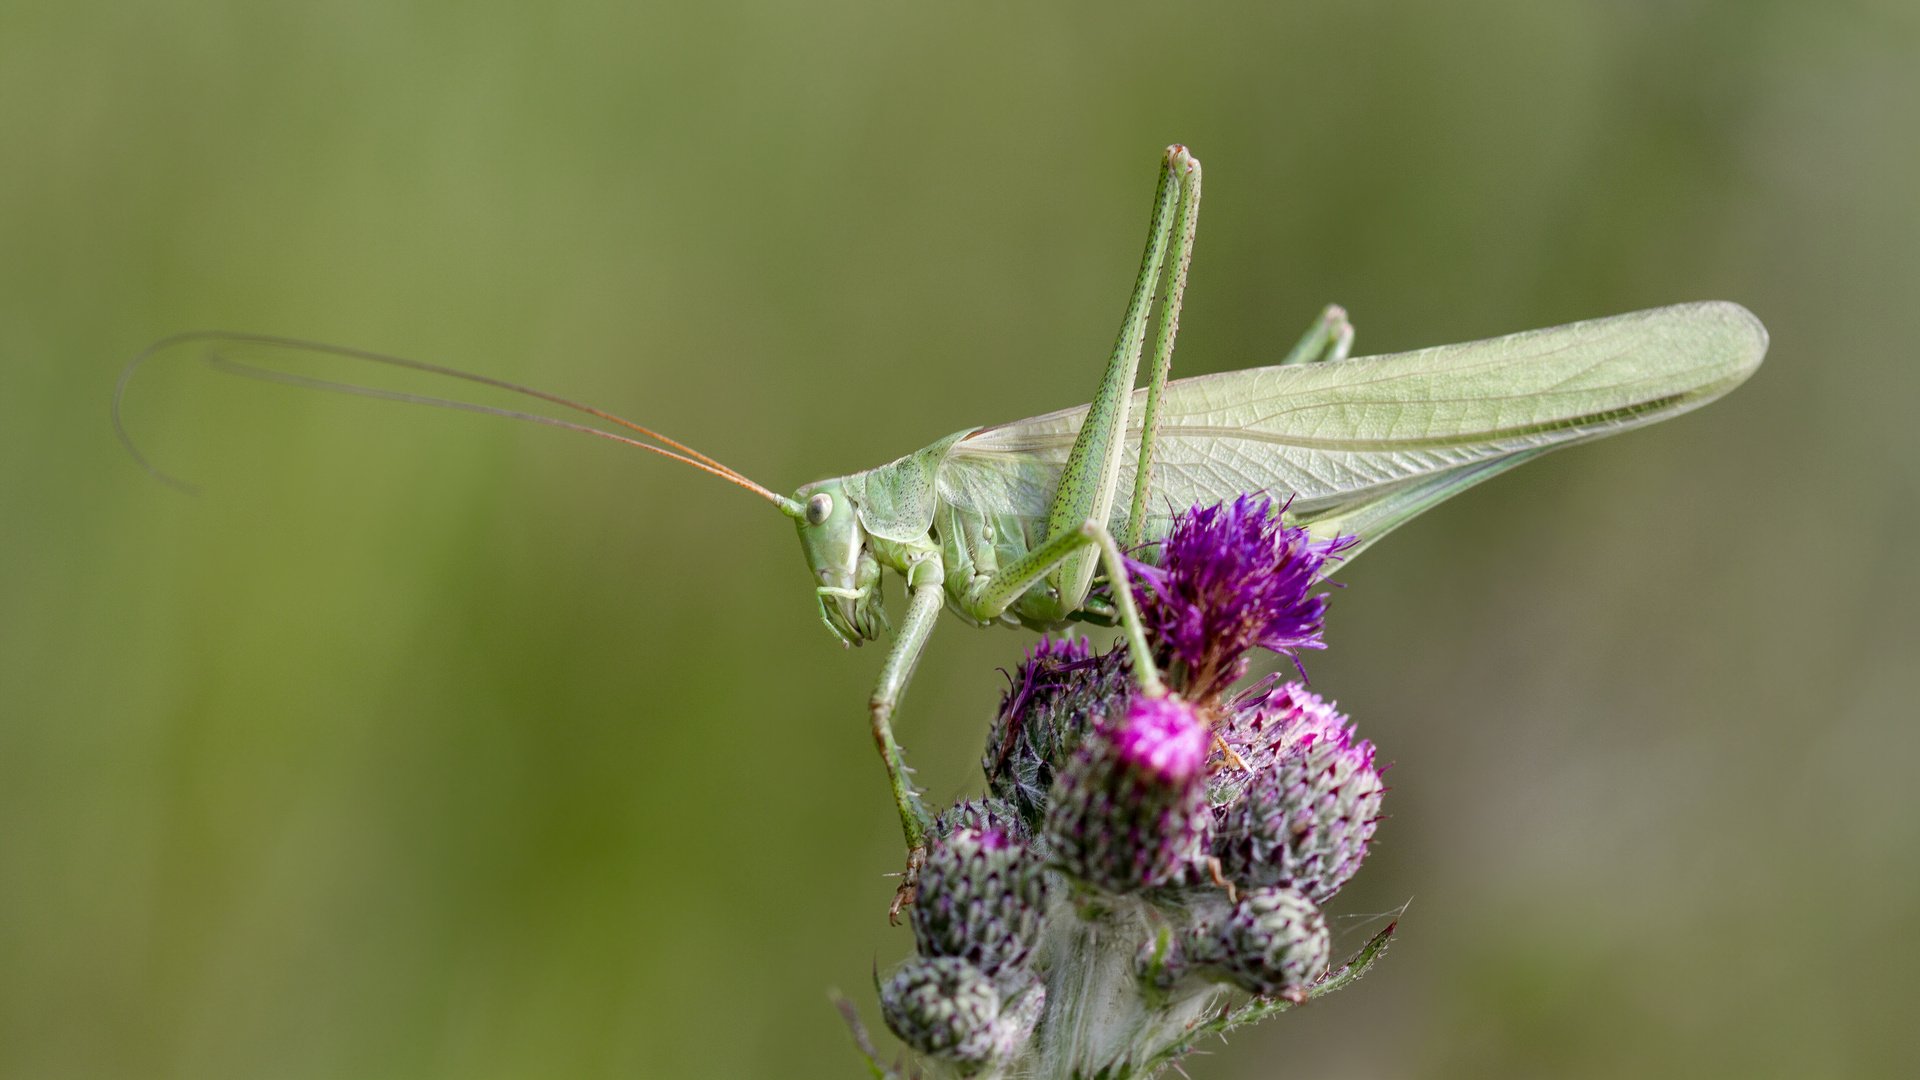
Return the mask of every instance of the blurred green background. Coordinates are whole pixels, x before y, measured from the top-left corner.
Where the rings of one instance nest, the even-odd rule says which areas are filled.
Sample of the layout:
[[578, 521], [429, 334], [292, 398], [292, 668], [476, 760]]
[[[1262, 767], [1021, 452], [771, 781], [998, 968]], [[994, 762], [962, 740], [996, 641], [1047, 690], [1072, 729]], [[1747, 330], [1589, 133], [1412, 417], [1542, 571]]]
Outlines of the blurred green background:
[[[1920, 422], [1920, 14], [1906, 1], [1091, 4], [93, 3], [0, 4], [0, 1075], [24, 1077], [849, 1077], [859, 1074], [824, 989], [843, 986], [874, 1016], [869, 976], [911, 948], [883, 916], [901, 850], [861, 712], [881, 651], [841, 652], [817, 622], [790, 524], [751, 497], [670, 463], [556, 431], [231, 380], [178, 358], [135, 382], [128, 424], [157, 462], [205, 485], [188, 499], [136, 469], [109, 431], [106, 399], [122, 362], [155, 337], [198, 326], [269, 331], [373, 348], [530, 382], [654, 424], [777, 488], [881, 463], [952, 431], [1086, 400], [1138, 259], [1159, 148], [1185, 141], [1207, 165], [1207, 197], [1176, 369], [1187, 374], [1273, 362], [1325, 301], [1349, 305], [1363, 352], [1390, 352], [1690, 299], [1738, 299], [1770, 326], [1773, 351], [1753, 382], [1700, 414], [1537, 462], [1427, 514], [1347, 571], [1313, 675], [1397, 764], [1376, 854], [1337, 910], [1358, 917], [1412, 901], [1398, 943], [1368, 981], [1189, 1064], [1194, 1077], [1878, 1077], [1920, 1074]], [[977, 790], [976, 757], [1001, 676], [1031, 637], [945, 622], [906, 705], [902, 735], [936, 796]], [[1340, 919], [1349, 945], [1378, 923]]]

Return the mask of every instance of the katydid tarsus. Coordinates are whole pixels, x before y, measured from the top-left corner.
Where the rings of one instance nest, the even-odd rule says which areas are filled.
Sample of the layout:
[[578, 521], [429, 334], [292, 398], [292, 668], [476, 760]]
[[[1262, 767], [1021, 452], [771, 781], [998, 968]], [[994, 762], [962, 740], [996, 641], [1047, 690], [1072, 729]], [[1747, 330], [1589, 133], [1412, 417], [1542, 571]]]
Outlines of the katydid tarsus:
[[[368, 352], [256, 335], [205, 332], [180, 335], [152, 346], [130, 361], [114, 394], [114, 423], [129, 379], [146, 358], [178, 345], [205, 345], [208, 362], [229, 372], [314, 388], [490, 413], [587, 432], [664, 454], [752, 490], [795, 520], [823, 622], [845, 646], [888, 633], [881, 578], [889, 570], [906, 579], [907, 609], [869, 704], [872, 732], [886, 766], [909, 852], [909, 889], [933, 820], [912, 784], [892, 727], [892, 718], [943, 605], [974, 624], [1054, 629], [1076, 620], [1122, 626], [1146, 693], [1162, 693], [1134, 613], [1121, 554], [1147, 558], [1175, 511], [1260, 490], [1273, 495], [1288, 521], [1323, 537], [1352, 536], [1344, 562], [1404, 521], [1461, 490], [1551, 449], [1644, 425], [1696, 408], [1731, 390], [1756, 370], [1767, 348], [1766, 330], [1744, 307], [1722, 301], [1677, 305], [1475, 342], [1385, 356], [1348, 358], [1354, 331], [1340, 307], [1329, 307], [1278, 365], [1170, 381], [1168, 375], [1199, 209], [1201, 166], [1182, 146], [1172, 146], [1162, 160], [1146, 250], [1113, 351], [1091, 404], [1009, 424], [959, 431], [885, 466], [810, 484], [784, 497], [704, 455], [631, 422], [553, 395], [462, 371]], [[478, 382], [590, 414], [651, 441], [546, 416], [303, 376], [237, 358], [275, 349], [365, 360]], [[1134, 390], [1151, 323], [1154, 330], [1147, 386]], [[1112, 603], [1090, 598], [1091, 584], [1104, 570]]]

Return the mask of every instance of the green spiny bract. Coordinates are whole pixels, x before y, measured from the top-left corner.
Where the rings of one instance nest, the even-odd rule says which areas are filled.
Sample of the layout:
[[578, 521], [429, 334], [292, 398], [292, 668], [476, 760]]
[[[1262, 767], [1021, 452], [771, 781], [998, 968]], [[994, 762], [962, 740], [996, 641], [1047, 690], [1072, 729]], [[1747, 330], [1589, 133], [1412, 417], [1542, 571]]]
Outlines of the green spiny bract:
[[964, 829], [998, 831], [1010, 838], [1025, 842], [1033, 835], [1025, 820], [1012, 805], [999, 798], [988, 797], [977, 799], [963, 799], [944, 810], [934, 820], [933, 837], [946, 837]]
[[1011, 678], [990, 732], [982, 763], [991, 791], [1021, 816], [1029, 831], [1038, 831], [1046, 813], [1047, 799], [1057, 773], [1065, 767], [1084, 738], [1102, 719], [1125, 708], [1133, 688], [1131, 661], [1125, 647], [1099, 654], [1082, 638], [1044, 638], [1029, 651]]

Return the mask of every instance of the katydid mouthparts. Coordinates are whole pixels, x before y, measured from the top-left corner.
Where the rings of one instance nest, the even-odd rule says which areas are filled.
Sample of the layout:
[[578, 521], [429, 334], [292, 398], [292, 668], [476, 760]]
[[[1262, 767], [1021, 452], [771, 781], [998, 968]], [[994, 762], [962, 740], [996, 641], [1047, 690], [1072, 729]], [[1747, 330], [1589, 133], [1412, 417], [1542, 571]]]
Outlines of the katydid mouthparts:
[[[868, 706], [872, 731], [886, 767], [909, 851], [908, 897], [932, 824], [893, 735], [892, 718], [943, 606], [974, 625], [1056, 629], [1076, 620], [1123, 627], [1145, 694], [1163, 694], [1134, 610], [1122, 552], [1147, 558], [1177, 511], [1263, 491], [1284, 507], [1285, 521], [1325, 538], [1350, 537], [1346, 561], [1408, 519], [1467, 488], [1549, 450], [1626, 431], [1688, 412], [1728, 392], [1756, 371], [1768, 347], [1767, 331], [1749, 311], [1731, 302], [1688, 303], [1394, 355], [1350, 357], [1354, 328], [1340, 307], [1330, 305], [1278, 365], [1167, 380], [1197, 223], [1201, 164], [1178, 144], [1162, 158], [1145, 251], [1116, 341], [1091, 403], [999, 426], [964, 429], [878, 468], [815, 482], [783, 497], [696, 450], [606, 412], [502, 380], [383, 354], [260, 335], [197, 331], [157, 341], [128, 362], [113, 393], [112, 423], [133, 458], [158, 478], [185, 488], [140, 455], [121, 422], [120, 401], [137, 370], [154, 355], [181, 346], [204, 346], [206, 361], [220, 370], [295, 386], [486, 413], [586, 432], [667, 456], [753, 491], [794, 519], [822, 622], [843, 645], [857, 645], [890, 631], [881, 581], [888, 570], [905, 579], [909, 603]], [[274, 350], [366, 361], [484, 384], [586, 414], [632, 434], [536, 414], [299, 375], [235, 358]], [[1153, 348], [1146, 387], [1134, 389], [1150, 330]], [[1104, 575], [1111, 602], [1090, 595], [1096, 575]]]

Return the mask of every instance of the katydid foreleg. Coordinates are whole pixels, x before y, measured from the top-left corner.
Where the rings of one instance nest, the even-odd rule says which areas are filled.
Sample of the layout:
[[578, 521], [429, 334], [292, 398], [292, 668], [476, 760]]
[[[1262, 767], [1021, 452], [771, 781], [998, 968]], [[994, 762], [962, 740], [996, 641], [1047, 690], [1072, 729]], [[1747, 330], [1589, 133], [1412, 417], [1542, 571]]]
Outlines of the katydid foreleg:
[[944, 603], [944, 588], [938, 579], [911, 586], [908, 612], [890, 650], [870, 701], [873, 736], [885, 763], [910, 851], [920, 851], [932, 820], [909, 777], [903, 753], [892, 732], [891, 719]]
[[[870, 703], [872, 730], [887, 769], [909, 850], [907, 870], [890, 911], [891, 918], [913, 897], [933, 820], [910, 781], [902, 753], [892, 733], [891, 718], [944, 602], [938, 558], [915, 565], [926, 568], [924, 580], [911, 584], [910, 608], [886, 661]], [[1090, 547], [1104, 564], [1133, 661], [1136, 680], [1145, 694], [1158, 697], [1165, 693], [1138, 614], [1121, 549], [1104, 526], [1090, 519], [1074, 531], [1058, 534], [991, 577], [983, 579], [961, 601], [962, 609], [981, 622], [991, 621], [1065, 559]]]
[[906, 872], [889, 911], [890, 920], [896, 920], [902, 905], [912, 899], [920, 866], [924, 863], [926, 837], [934, 822], [910, 779], [902, 751], [893, 734], [890, 721], [944, 604], [944, 587], [937, 579], [912, 586], [907, 614], [885, 662], [869, 705], [873, 735], [888, 772], [890, 784], [901, 818], [909, 854]]

